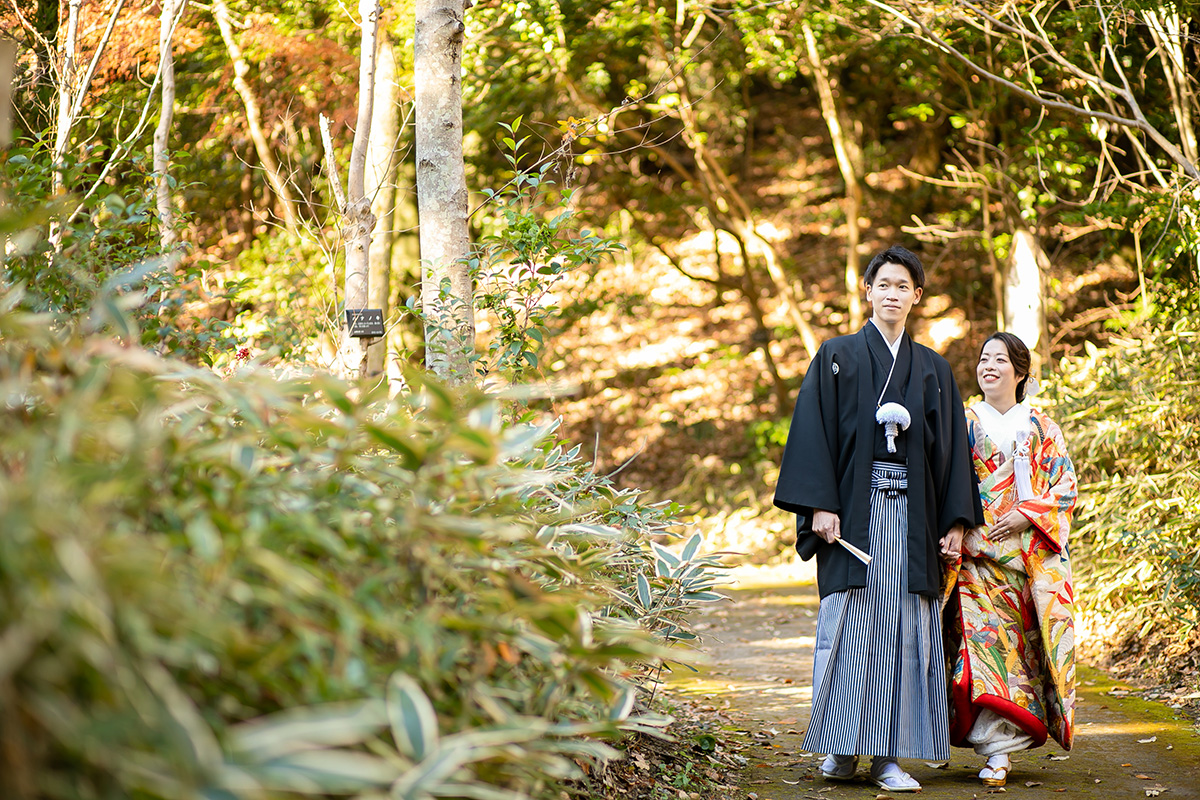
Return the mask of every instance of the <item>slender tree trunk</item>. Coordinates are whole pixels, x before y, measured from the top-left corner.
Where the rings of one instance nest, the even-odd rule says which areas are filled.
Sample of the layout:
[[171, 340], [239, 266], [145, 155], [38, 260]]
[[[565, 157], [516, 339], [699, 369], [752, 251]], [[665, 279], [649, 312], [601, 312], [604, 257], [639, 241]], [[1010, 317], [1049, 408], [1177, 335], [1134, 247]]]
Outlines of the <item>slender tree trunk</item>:
[[[368, 297], [369, 307], [381, 309], [385, 320], [390, 320], [390, 300], [391, 287], [390, 272], [394, 225], [394, 210], [396, 195], [396, 178], [399, 156], [397, 150], [400, 131], [401, 90], [396, 78], [396, 63], [394, 46], [384, 33], [379, 46], [366, 174], [366, 193], [376, 220], [369, 258]], [[383, 375], [388, 340], [384, 337], [372, 341], [368, 349], [368, 376]]]
[[[359, 79], [359, 95], [355, 132], [348, 173], [343, 233], [346, 243], [344, 283], [344, 309], [365, 309], [369, 307], [369, 263], [372, 238], [376, 222], [366, 190], [368, 152], [372, 125], [379, 19], [382, 11], [378, 0], [360, 0], [359, 11], [362, 21]], [[356, 378], [367, 375], [368, 339], [350, 336], [350, 328], [344, 325], [339, 353], [339, 367], [345, 376]]]
[[[396, 194], [393, 212], [393, 236], [390, 269], [391, 274], [398, 277], [389, 300], [392, 306], [398, 308], [410, 297], [419, 293], [421, 274], [417, 200], [415, 193], [415, 165], [407, 161], [397, 165]], [[389, 332], [386, 368], [389, 382], [393, 389], [403, 385], [403, 364], [406, 357], [421, 350], [419, 343], [409, 343], [409, 325], [396, 323]], [[417, 336], [418, 342], [424, 337]]]
[[[67, 7], [68, 11], [67, 28], [60, 49], [59, 69], [56, 102], [55, 138], [53, 156], [52, 195], [57, 197], [66, 192], [66, 179], [63, 161], [70, 139], [70, 132], [73, 120], [71, 112], [74, 102], [77, 78], [77, 48], [79, 17], [82, 0], [69, 0]], [[57, 220], [51, 220], [48, 239], [53, 253], [62, 249], [63, 224]]]
[[756, 325], [754, 341], [763, 349], [765, 367], [771, 380], [775, 398], [777, 416], [789, 414], [789, 392], [770, 350], [771, 330], [767, 325], [761, 306], [760, 292], [754, 277], [754, 272], [749, 263], [749, 252], [745, 242], [734, 233], [744, 265], [745, 286], [744, 293]]
[[1034, 367], [1041, 364], [1041, 351], [1037, 348], [1042, 339], [1045, 326], [1042, 268], [1047, 259], [1035, 234], [1023, 226], [1018, 226], [1013, 233], [1012, 248], [1005, 283], [1005, 330], [1015, 334], [1028, 346], [1034, 358]]
[[156, 203], [160, 234], [160, 244], [164, 250], [171, 250], [178, 241], [169, 172], [169, 137], [173, 122], [176, 88], [173, 64], [173, 35], [176, 17], [181, 13], [186, 0], [163, 0], [161, 12], [159, 44], [160, 50], [161, 100], [160, 115], [153, 142], [154, 177], [156, 188]]
[[69, 0], [68, 7], [67, 30], [61, 46], [59, 81], [57, 89], [57, 99], [54, 156], [55, 170], [53, 182], [54, 194], [59, 194], [64, 190], [65, 178], [61, 168], [69, 140], [72, 123], [72, 111], [76, 92], [78, 64], [77, 59], [79, 16], [82, 0]]
[[466, 261], [469, 254], [468, 201], [462, 143], [461, 66], [464, 32], [464, 0], [416, 0], [414, 50], [416, 157], [422, 269], [422, 303], [426, 328], [426, 366], [444, 380], [462, 384], [473, 380], [470, 358], [474, 351], [475, 334], [472, 279]]
[[295, 235], [298, 230], [298, 219], [295, 202], [287, 182], [275, 157], [262, 126], [260, 105], [246, 78], [250, 70], [235, 36], [228, 6], [225, 0], [213, 0], [213, 10], [220, 31], [233, 63], [234, 71], [233, 84], [245, 107], [248, 129], [260, 162], [265, 172], [288, 230]]
[[[16, 43], [6, 38], [0, 38], [0, 156], [12, 143], [12, 94], [11, 90], [17, 50]], [[0, 290], [6, 287], [5, 274], [6, 259], [8, 248], [8, 234], [0, 231]], [[0, 188], [0, 208], [6, 208], [9, 200], [2, 188]]]
[[844, 279], [852, 331], [863, 325], [862, 291], [859, 253], [860, 233], [859, 216], [863, 203], [863, 193], [859, 173], [861, 169], [857, 143], [848, 140], [842, 122], [843, 113], [837, 103], [829, 73], [818, 49], [815, 35], [806, 19], [802, 24], [810, 70], [819, 95], [823, 116], [830, 134], [838, 164], [844, 181], [846, 194], [845, 211], [847, 226], [847, 249]]
[[[12, 83], [14, 75], [17, 46], [15, 41], [0, 36], [0, 150], [6, 149], [10, 146], [12, 139]], [[4, 254], [0, 252], [0, 260]]]

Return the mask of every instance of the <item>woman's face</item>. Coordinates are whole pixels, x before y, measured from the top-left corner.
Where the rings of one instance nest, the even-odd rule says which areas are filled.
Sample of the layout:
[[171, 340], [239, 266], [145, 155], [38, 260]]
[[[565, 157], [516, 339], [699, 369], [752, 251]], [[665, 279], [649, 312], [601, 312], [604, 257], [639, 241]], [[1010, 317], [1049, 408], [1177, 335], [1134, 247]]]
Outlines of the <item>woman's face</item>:
[[1016, 388], [1019, 381], [1023, 376], [1017, 375], [1005, 344], [996, 338], [986, 343], [981, 353], [977, 368], [977, 380], [986, 400], [994, 406], [998, 405], [993, 400], [1000, 401], [1001, 405], [1011, 406], [1016, 403]]

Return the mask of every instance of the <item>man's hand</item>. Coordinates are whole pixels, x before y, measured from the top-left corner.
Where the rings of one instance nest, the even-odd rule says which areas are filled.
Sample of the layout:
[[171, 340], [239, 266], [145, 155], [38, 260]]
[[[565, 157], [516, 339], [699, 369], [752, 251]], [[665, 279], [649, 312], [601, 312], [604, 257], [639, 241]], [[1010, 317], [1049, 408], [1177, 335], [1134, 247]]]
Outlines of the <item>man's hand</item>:
[[814, 510], [812, 528], [815, 533], [828, 543], [832, 543], [840, 537], [840, 519], [836, 513], [822, 510]]
[[961, 553], [962, 544], [964, 536], [964, 527], [960, 524], [955, 524], [940, 540], [940, 548], [941, 556], [948, 560], [953, 560], [958, 558]]

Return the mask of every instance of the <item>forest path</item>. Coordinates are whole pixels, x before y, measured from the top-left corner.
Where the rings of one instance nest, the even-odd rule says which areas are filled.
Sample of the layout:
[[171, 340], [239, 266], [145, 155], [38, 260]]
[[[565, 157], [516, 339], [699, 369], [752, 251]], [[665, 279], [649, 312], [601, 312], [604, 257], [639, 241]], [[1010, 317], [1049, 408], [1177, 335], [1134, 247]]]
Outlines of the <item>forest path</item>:
[[[747, 761], [741, 784], [748, 800], [826, 800], [899, 796], [884, 792], [868, 779], [867, 758], [860, 766], [857, 782], [829, 783], [819, 776], [820, 757], [808, 753], [800, 747], [811, 707], [811, 662], [818, 596], [810, 565], [790, 560], [778, 567], [736, 569], [730, 603], [713, 604], [695, 619], [709, 661], [697, 674], [677, 669], [670, 680], [673, 691], [699, 701], [727, 720], [725, 741], [743, 742], [739, 752]], [[1200, 799], [1200, 731], [1164, 705], [1122, 695], [1131, 688], [1100, 671], [1080, 665], [1076, 744], [1069, 756], [1054, 744], [1013, 756], [1014, 767], [1006, 789], [988, 789], [976, 778], [982, 760], [969, 750], [953, 748], [949, 767], [938, 770], [921, 761], [902, 761], [902, 766], [923, 784], [922, 797], [964, 800], [1010, 794], [1037, 800], [1061, 797], [1124, 798], [1163, 796], [1164, 800]]]

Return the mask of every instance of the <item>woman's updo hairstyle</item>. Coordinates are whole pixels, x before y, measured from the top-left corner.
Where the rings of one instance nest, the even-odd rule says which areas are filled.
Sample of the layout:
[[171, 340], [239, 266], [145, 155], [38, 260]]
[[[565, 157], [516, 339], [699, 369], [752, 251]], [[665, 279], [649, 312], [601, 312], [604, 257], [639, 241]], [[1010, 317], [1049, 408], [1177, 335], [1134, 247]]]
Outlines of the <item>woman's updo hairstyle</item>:
[[995, 332], [982, 344], [980, 352], [981, 357], [983, 347], [992, 340], [999, 340], [1005, 347], [1016, 375], [1020, 376], [1016, 388], [1016, 401], [1021, 403], [1025, 399], [1026, 387], [1030, 376], [1031, 358], [1028, 348], [1022, 340], [1014, 334], [1006, 332]]

